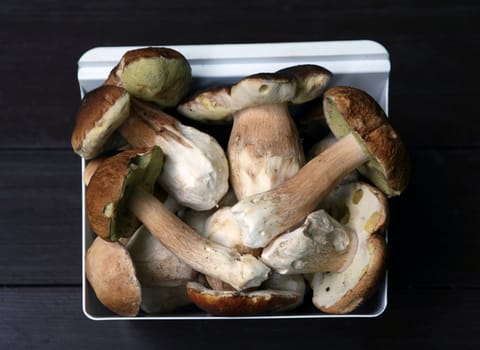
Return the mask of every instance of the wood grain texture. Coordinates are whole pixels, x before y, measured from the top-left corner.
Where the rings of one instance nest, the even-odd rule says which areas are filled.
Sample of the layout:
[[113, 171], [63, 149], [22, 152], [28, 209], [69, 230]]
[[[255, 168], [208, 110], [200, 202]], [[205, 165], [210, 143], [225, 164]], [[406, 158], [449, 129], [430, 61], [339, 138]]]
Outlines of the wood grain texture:
[[81, 222], [81, 177], [80, 158], [70, 151], [45, 150], [41, 151], [14, 150], [0, 152], [2, 163], [0, 173], [0, 222], [2, 241], [0, 245], [0, 284], [79, 284], [81, 280]]
[[0, 348], [5, 349], [61, 349], [70, 348], [79, 349], [92, 348], [139, 349], [190, 349], [193, 345], [198, 348], [221, 349], [244, 349], [253, 346], [263, 349], [289, 349], [301, 346], [321, 343], [322, 347], [339, 349], [348, 348], [375, 348], [404, 349], [412, 344], [421, 348], [446, 348], [477, 349], [480, 345], [480, 321], [477, 316], [480, 311], [480, 302], [477, 289], [442, 289], [434, 291], [427, 289], [392, 289], [390, 293], [390, 305], [383, 315], [375, 319], [284, 320], [266, 321], [219, 320], [203, 321], [93, 321], [86, 318], [81, 312], [81, 293], [79, 287], [39, 287], [35, 288], [3, 288], [0, 292], [1, 303], [0, 308]]

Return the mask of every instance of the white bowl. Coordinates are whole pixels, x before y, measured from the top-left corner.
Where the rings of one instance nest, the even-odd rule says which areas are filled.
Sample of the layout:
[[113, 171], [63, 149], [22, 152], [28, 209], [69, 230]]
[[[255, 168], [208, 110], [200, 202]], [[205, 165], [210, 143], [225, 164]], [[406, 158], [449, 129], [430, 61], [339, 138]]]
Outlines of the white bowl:
[[[182, 53], [190, 63], [196, 89], [221, 83], [234, 82], [245, 76], [261, 72], [272, 72], [291, 66], [301, 64], [316, 64], [324, 67], [334, 73], [330, 86], [347, 85], [359, 88], [370, 94], [388, 114], [388, 92], [390, 65], [389, 54], [383, 46], [374, 41], [361, 40], [355, 41], [305, 42], [245, 44], [199, 45], [190, 45], [174, 46], [166, 44], [152, 45], [172, 48]], [[257, 316], [211, 316], [193, 307], [182, 309], [172, 314], [150, 316], [146, 314], [130, 318], [117, 316], [105, 308], [96, 298], [85, 277], [85, 266], [83, 258], [82, 267], [82, 291], [83, 311], [88, 318], [95, 320], [164, 320], [181, 319], [185, 320], [253, 319], [335, 318], [376, 317], [383, 313], [387, 304], [387, 274], [381, 283], [376, 294], [355, 312], [345, 315], [332, 315], [321, 312], [311, 305], [310, 295], [306, 295], [304, 306], [289, 313]], [[85, 93], [102, 84], [110, 72], [125, 52], [140, 47], [98, 47], [84, 53], [78, 63], [78, 79], [82, 98]], [[83, 243], [82, 252], [84, 256], [94, 237], [86, 216], [85, 205], [85, 189], [82, 181], [82, 207], [83, 223], [82, 227]], [[82, 159], [82, 180], [85, 163]]]

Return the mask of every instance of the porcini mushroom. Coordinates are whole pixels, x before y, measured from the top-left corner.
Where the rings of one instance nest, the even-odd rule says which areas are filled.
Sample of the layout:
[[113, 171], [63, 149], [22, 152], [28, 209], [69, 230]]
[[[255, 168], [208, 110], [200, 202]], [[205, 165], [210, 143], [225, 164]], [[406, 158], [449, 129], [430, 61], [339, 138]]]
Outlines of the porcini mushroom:
[[99, 167], [92, 177], [86, 192], [86, 203], [88, 218], [94, 232], [106, 239], [116, 239], [121, 236], [130, 236], [138, 226], [140, 220], [154, 236], [162, 242], [170, 251], [197, 271], [221, 279], [239, 290], [260, 285], [269, 275], [270, 269], [254, 257], [248, 254], [242, 255], [233, 249], [227, 248], [203, 238], [166, 208], [162, 203], [149, 193], [153, 190], [153, 185], [160, 172], [163, 157], [159, 146], [146, 151], [131, 150], [120, 153], [105, 160]]
[[85, 271], [87, 279], [92, 287], [97, 297], [102, 304], [112, 311], [122, 316], [136, 316], [139, 311], [142, 298], [140, 284], [136, 276], [135, 269], [130, 256], [128, 252], [123, 245], [117, 242], [108, 242], [98, 237], [93, 242], [87, 251], [85, 259]]
[[97, 157], [111, 147], [106, 146], [111, 139], [116, 129], [128, 118], [130, 111], [130, 96], [127, 91], [122, 88], [114, 86], [100, 86], [86, 94], [82, 100], [80, 107], [77, 114], [76, 123], [72, 134], [71, 141], [72, 147], [75, 152], [86, 159], [91, 159]]
[[328, 124], [339, 139], [335, 144], [311, 160], [294, 176], [272, 190], [247, 197], [240, 201], [232, 207], [232, 212], [242, 228], [244, 244], [251, 247], [263, 247], [275, 237], [302, 221], [338, 183], [342, 178], [353, 170], [364, 165], [363, 174], [380, 187], [383, 192], [390, 196], [400, 194], [408, 184], [409, 166], [406, 149], [399, 136], [390, 125], [384, 112], [374, 99], [365, 92], [351, 87], [334, 87], [324, 93], [325, 112]]
[[373, 294], [384, 275], [386, 264], [387, 248], [383, 234], [388, 222], [388, 210], [386, 198], [379, 190], [368, 184], [360, 182], [339, 185], [320, 205], [337, 217], [337, 219], [356, 232], [358, 236], [358, 249], [349, 267], [341, 272], [319, 272], [314, 274], [310, 283], [313, 290], [313, 302], [316, 307], [325, 312], [329, 313], [342, 314], [352, 312]]
[[354, 231], [342, 225], [332, 217], [325, 210], [318, 210], [308, 215], [304, 223], [299, 227], [291, 231], [277, 237], [264, 248], [261, 257], [262, 261], [276, 271], [282, 274], [301, 274], [325, 271], [342, 271], [350, 265], [357, 249], [357, 236]]
[[206, 279], [210, 287], [206, 286], [205, 282], [198, 281], [194, 283], [190, 282], [187, 283], [187, 292], [192, 301], [201, 309], [209, 313], [216, 315], [251, 315], [283, 312], [294, 309], [303, 303], [306, 290], [306, 284], [302, 275], [283, 275], [273, 272], [265, 282], [257, 290], [242, 291], [238, 292], [214, 280], [212, 286], [211, 279]]
[[291, 309], [292, 305], [297, 306], [304, 296], [300, 293], [295, 291], [267, 289], [248, 291], [229, 291], [209, 289], [199, 282], [188, 282], [186, 286], [189, 298], [194, 302], [196, 306], [210, 314], [217, 315], [252, 315], [279, 312]]
[[191, 81], [191, 68], [189, 63], [181, 53], [171, 48], [159, 47], [146, 47], [128, 51], [123, 55], [120, 61], [112, 70], [104, 84], [114, 85], [123, 87], [132, 95], [143, 100], [153, 102], [162, 107], [171, 107], [176, 105], [184, 96], [190, 87]]
[[265, 73], [248, 76], [230, 87], [224, 88], [214, 88], [200, 92], [179, 105], [178, 110], [183, 114], [191, 118], [201, 120], [234, 120], [229, 140], [227, 152], [230, 166], [230, 180], [238, 199], [271, 189], [295, 174], [304, 163], [304, 156], [297, 130], [288, 110], [288, 103], [302, 103], [321, 95], [332, 74], [322, 67], [311, 65], [301, 65], [287, 68], [274, 73]]
[[131, 115], [119, 129], [122, 136], [135, 148], [160, 146], [166, 157], [163, 171], [158, 180], [164, 189], [181, 205], [197, 210], [207, 210], [215, 207], [228, 190], [228, 182], [229, 174], [228, 163], [224, 151], [215, 139], [209, 135], [194, 128], [183, 124], [163, 111], [133, 97], [131, 105]]

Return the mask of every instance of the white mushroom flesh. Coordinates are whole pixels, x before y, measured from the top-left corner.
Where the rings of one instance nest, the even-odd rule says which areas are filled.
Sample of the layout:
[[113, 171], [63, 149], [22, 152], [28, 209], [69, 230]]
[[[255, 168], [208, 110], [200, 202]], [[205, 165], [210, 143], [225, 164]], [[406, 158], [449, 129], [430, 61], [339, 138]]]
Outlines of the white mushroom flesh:
[[240, 198], [244, 198], [248, 196], [269, 190], [297, 173], [302, 164], [299, 164], [298, 159], [293, 157], [287, 160], [284, 156], [266, 154], [264, 157], [252, 157], [250, 150], [244, 147], [238, 154], [238, 160], [239, 164], [245, 164], [245, 167], [240, 167], [238, 172], [239, 182], [243, 184]]
[[387, 213], [386, 202], [380, 200], [378, 196], [384, 197], [378, 191], [375, 193], [370, 186], [357, 182], [341, 186], [334, 191], [322, 202], [321, 207], [329, 208], [339, 215], [338, 220], [348, 227], [356, 231], [358, 236], [358, 250], [351, 264], [345, 271], [338, 273], [333, 272], [329, 273], [315, 273], [311, 282], [312, 289], [314, 290], [313, 300], [314, 304], [328, 307], [334, 304], [350, 290], [356, 286], [367, 270], [371, 259], [368, 247], [368, 238], [380, 228], [384, 226], [387, 219]]
[[227, 247], [236, 248], [243, 245], [242, 242], [242, 236], [241, 229], [231, 213], [230, 207], [224, 207], [219, 209], [206, 220], [202, 234], [206, 238], [212, 241]]
[[323, 271], [340, 271], [349, 266], [355, 254], [357, 246], [357, 240], [356, 233], [352, 230], [340, 224], [323, 210], [319, 210], [310, 214], [301, 226], [276, 238], [267, 246], [263, 249], [262, 260], [276, 271], [282, 274], [292, 274], [309, 273]]
[[198, 210], [207, 210], [215, 207], [228, 190], [228, 179], [229, 173], [227, 161], [223, 150], [214, 138], [189, 126], [185, 126], [179, 123], [174, 130], [173, 127], [168, 131], [182, 139], [182, 142], [178, 142], [173, 139], [157, 138], [158, 144], [166, 155], [164, 167], [159, 181], [168, 193], [177, 200], [179, 204]]
[[364, 234], [360, 234], [359, 241], [358, 252], [355, 256], [350, 267], [344, 271], [339, 273], [333, 272], [315, 273], [312, 280], [311, 285], [314, 291], [313, 300], [316, 305], [322, 305], [328, 307], [334, 304], [350, 290], [356, 286], [360, 279], [366, 273], [369, 263], [369, 258], [367, 242]]

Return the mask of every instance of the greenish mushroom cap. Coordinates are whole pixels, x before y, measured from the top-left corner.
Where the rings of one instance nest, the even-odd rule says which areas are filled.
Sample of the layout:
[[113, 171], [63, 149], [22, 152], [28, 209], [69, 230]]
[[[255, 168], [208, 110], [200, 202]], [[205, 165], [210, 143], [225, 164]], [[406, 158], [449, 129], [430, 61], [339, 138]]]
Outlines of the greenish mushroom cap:
[[189, 89], [192, 80], [190, 64], [183, 55], [173, 49], [148, 47], [135, 50], [128, 51], [122, 58], [117, 72], [122, 86], [130, 93], [134, 96], [143, 100], [153, 102], [162, 107], [171, 107], [177, 105], [180, 100], [185, 96]]

